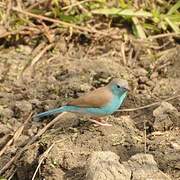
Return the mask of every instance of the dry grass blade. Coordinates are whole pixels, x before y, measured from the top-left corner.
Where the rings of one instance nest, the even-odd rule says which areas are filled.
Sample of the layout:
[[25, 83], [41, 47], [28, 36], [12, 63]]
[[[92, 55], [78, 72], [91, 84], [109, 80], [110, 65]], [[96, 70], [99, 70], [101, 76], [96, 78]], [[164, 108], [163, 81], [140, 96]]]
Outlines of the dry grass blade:
[[127, 112], [136, 111], [148, 108], [155, 106], [161, 105], [159, 104], [163, 101], [168, 101], [176, 99], [180, 97], [180, 95], [175, 95], [177, 96], [170, 97], [166, 99], [156, 102], [143, 106], [135, 108], [125, 109], [121, 109], [117, 111], [120, 112], [118, 111], [122, 112]]
[[19, 138], [22, 133], [23, 130], [25, 126], [31, 118], [32, 117], [32, 113], [31, 113], [23, 124], [18, 128], [14, 134], [14, 135], [7, 143], [1, 150], [0, 153], [0, 157], [1, 157], [10, 145]]
[[137, 17], [132, 17], [132, 20], [136, 28], [136, 30], [139, 38], [140, 37], [142, 39], [146, 39], [146, 35], [143, 29], [143, 28], [140, 23]]
[[146, 122], [144, 120], [144, 152], [146, 155], [147, 151], [147, 135], [146, 128], [147, 130], [146, 126]]
[[41, 51], [35, 56], [31, 62], [31, 66], [30, 64], [31, 67], [35, 65], [39, 59], [43, 56], [45, 52], [52, 48], [54, 44], [50, 44], [48, 45]]
[[29, 145], [36, 141], [38, 138], [42, 136], [42, 133], [43, 135], [46, 131], [48, 129], [53, 125], [63, 116], [65, 116], [63, 115], [67, 113], [65, 112], [64, 112], [60, 114], [55, 118], [51, 121], [42, 129], [35, 135], [27, 145]]
[[[31, 72], [33, 72], [33, 68], [34, 66], [46, 52], [47, 51], [53, 47], [54, 45], [55, 44], [50, 44], [46, 46], [33, 58], [33, 59], [29, 61], [22, 71], [20, 77], [20, 79], [24, 81], [24, 76], [26, 72], [30, 77], [33, 73]], [[44, 43], [43, 43], [38, 47], [41, 47], [41, 45], [44, 46]], [[39, 51], [39, 48], [38, 49]]]
[[53, 36], [50, 31], [49, 27], [43, 22], [42, 23], [43, 27], [44, 31], [43, 29], [44, 33], [44, 34], [47, 38], [50, 44], [51, 43], [52, 43], [54, 39]]
[[[26, 10], [21, 10], [15, 7], [12, 7], [12, 10], [25, 15], [30, 17], [34, 17], [33, 18], [46, 21], [51, 22], [53, 23], [62, 25], [64, 27], [72, 28], [76, 29], [80, 31], [84, 31], [92, 34], [92, 33], [96, 35], [103, 36], [111, 37], [113, 39], [122, 39], [118, 36], [112, 36], [111, 34], [96, 30], [93, 28], [82, 27], [71, 23], [66, 22], [56, 19], [50, 18], [45, 16], [39, 15], [25, 11]], [[0, 7], [5, 8], [4, 4], [2, 3], [0, 3]], [[3, 37], [5, 37], [4, 34]]]
[[3, 24], [7, 27], [9, 26], [9, 22], [8, 19], [10, 15], [10, 13], [12, 6], [12, 0], [7, 0], [6, 5], [6, 13], [2, 23]]
[[54, 142], [42, 155], [40, 158], [39, 163], [33, 175], [32, 180], [34, 180], [38, 171], [38, 170], [40, 167], [45, 158], [47, 158], [48, 153], [49, 153], [55, 144]]
[[126, 66], [127, 62], [125, 54], [125, 43], [122, 43], [121, 46], [121, 51], [123, 63], [124, 66], [125, 64]]
[[176, 33], [175, 32], [171, 33], [168, 33], [160, 34], [152, 36], [149, 36], [148, 39], [152, 39], [150, 40], [155, 39], [171, 36], [180, 36], [180, 33]]
[[42, 134], [46, 132], [46, 130], [50, 128], [53, 125], [63, 116], [65, 116], [63, 115], [67, 113], [65, 112], [63, 113], [62, 113], [55, 118], [50, 122], [42, 129], [33, 137], [30, 140], [24, 147], [20, 149], [20, 152], [19, 150], [13, 158], [12, 156], [12, 159], [6, 164], [4, 166], [0, 171], [0, 174], [4, 173], [17, 159], [19, 159], [23, 152], [29, 148], [29, 144], [30, 145], [33, 143], [42, 136]]
[[84, 27], [79, 26], [74, 24], [69, 23], [55, 19], [54, 19], [40, 15], [38, 15], [22, 10], [21, 10], [17, 8], [14, 7], [11, 9], [17, 12], [21, 13], [34, 18], [47, 21], [60, 24], [63, 26], [67, 27], [71, 27], [79, 30], [86, 31], [92, 33], [92, 32], [97, 33], [97, 31]]
[[[78, 6], [80, 5], [87, 2], [92, 2], [93, 0], [84, 0], [84, 1], [76, 2], [70, 5], [63, 7], [62, 10], [66, 10], [66, 9], [69, 9], [79, 5]], [[95, 0], [94, 1], [95, 1]]]

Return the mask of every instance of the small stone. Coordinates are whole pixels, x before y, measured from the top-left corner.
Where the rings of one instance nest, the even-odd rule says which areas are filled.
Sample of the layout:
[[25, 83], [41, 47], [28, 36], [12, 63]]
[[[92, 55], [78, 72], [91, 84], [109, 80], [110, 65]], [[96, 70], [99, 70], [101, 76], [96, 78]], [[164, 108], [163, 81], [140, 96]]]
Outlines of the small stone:
[[91, 87], [90, 85], [86, 83], [87, 84], [84, 84], [80, 85], [80, 90], [86, 92], [90, 91]]
[[4, 26], [0, 25], [0, 34], [1, 36], [7, 32], [6, 28]]
[[29, 138], [29, 137], [25, 135], [21, 135], [15, 142], [15, 145], [19, 147], [20, 146], [24, 146]]
[[86, 178], [88, 180], [111, 180], [125, 179], [130, 180], [131, 174], [131, 173], [130, 169], [119, 163], [119, 156], [112, 152], [108, 151], [106, 152], [93, 152], [90, 157], [89, 160], [87, 167], [87, 171]]
[[140, 84], [138, 89], [143, 90], [147, 89], [145, 88], [147, 87], [143, 84]]
[[0, 134], [3, 135], [9, 134], [11, 132], [10, 128], [7, 127], [7, 125], [1, 124], [0, 125]]
[[148, 70], [147, 72], [144, 68], [137, 68], [135, 71], [135, 76], [137, 77], [142, 76], [146, 76], [148, 74]]
[[28, 113], [32, 111], [32, 107], [31, 103], [27, 102], [29, 101], [24, 100], [22, 101], [16, 101], [15, 103], [15, 107], [20, 111], [26, 113]]
[[171, 142], [170, 145], [171, 143], [171, 147], [178, 151], [180, 151], [180, 144], [179, 144], [175, 142]]
[[162, 102], [160, 106], [153, 111], [153, 115], [155, 118], [155, 120], [153, 126], [155, 130], [161, 131], [168, 130], [174, 126], [180, 126], [180, 122], [179, 121], [180, 114], [175, 107], [170, 104], [171, 103], [166, 102]]
[[153, 81], [149, 80], [145, 83], [149, 86], [152, 87], [154, 87], [155, 83]]
[[159, 75], [158, 72], [155, 72], [151, 74], [150, 79], [156, 79], [158, 76]]
[[29, 101], [31, 102], [30, 103], [37, 106], [41, 104], [41, 101], [37, 99], [33, 99]]
[[29, 130], [28, 128], [27, 134], [32, 137], [33, 136], [37, 133], [38, 129], [38, 127], [33, 124], [31, 128]]
[[13, 111], [12, 110], [8, 108], [3, 108], [1, 105], [0, 108], [0, 115], [3, 117], [7, 118], [11, 118], [13, 115]]
[[30, 46], [20, 45], [17, 47], [21, 50], [19, 51], [26, 55], [28, 55], [32, 52], [32, 48]]
[[138, 82], [140, 84], [146, 84], [146, 83], [148, 80], [148, 78], [144, 76], [140, 76]]
[[175, 163], [175, 168], [180, 170], [180, 161], [179, 161]]

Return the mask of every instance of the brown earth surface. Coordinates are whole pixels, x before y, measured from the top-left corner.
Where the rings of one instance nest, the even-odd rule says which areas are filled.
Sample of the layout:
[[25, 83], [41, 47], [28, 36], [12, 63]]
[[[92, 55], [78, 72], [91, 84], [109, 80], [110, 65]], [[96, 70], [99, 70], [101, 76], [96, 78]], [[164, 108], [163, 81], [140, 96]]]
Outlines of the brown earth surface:
[[[44, 156], [50, 146], [53, 145], [43, 161], [36, 175], [36, 179], [71, 179], [78, 180], [98, 178], [87, 173], [93, 169], [88, 163], [89, 162], [93, 152], [112, 151], [119, 157], [115, 159], [116, 163], [121, 163], [117, 167], [130, 168], [126, 172], [134, 172], [129, 176], [123, 176], [127, 179], [144, 179], [141, 176], [141, 170], [146, 173], [144, 165], [150, 161], [156, 169], [147, 173], [152, 174], [152, 179], [180, 179], [180, 98], [177, 97], [168, 102], [160, 100], [175, 96], [179, 93], [180, 85], [180, 49], [178, 45], [174, 44], [162, 51], [161, 58], [157, 58], [157, 61], [150, 59], [148, 53], [150, 48], [139, 43], [134, 43], [134, 55], [129, 59], [127, 55], [124, 63], [121, 54], [121, 42], [117, 40], [111, 41], [106, 41], [94, 44], [90, 44], [68, 43], [62, 38], [52, 51], [48, 51], [43, 57], [33, 64], [31, 60], [38, 54], [31, 46], [23, 45], [0, 50], [0, 120], [0, 144], [1, 152], [5, 146], [5, 151], [0, 157], [0, 166], [2, 177], [11, 177], [17, 180], [26, 180], [31, 179], [40, 161], [40, 157]], [[82, 117], [72, 114], [66, 114], [48, 130], [37, 140], [31, 144], [21, 154], [6, 170], [1, 171], [27, 143], [34, 136], [54, 117], [47, 118], [42, 122], [36, 122], [31, 119], [25, 126], [20, 136], [13, 141], [8, 147], [7, 142], [11, 140], [17, 129], [21, 127], [31, 112], [35, 113], [44, 111], [61, 105], [72, 98], [75, 98], [86, 92], [107, 84], [112, 77], [126, 78], [129, 82], [131, 90], [122, 108], [126, 109], [140, 107], [158, 101], [158, 105], [128, 112], [116, 112], [107, 119], [113, 126], [107, 127], [94, 126], [86, 117]], [[135, 173], [137, 169], [134, 167], [138, 167], [139, 176]], [[147, 161], [143, 161], [142, 157], [146, 158], [147, 153]], [[120, 175], [118, 179], [123, 179]], [[125, 52], [128, 56], [129, 51]], [[162, 178], [159, 174], [163, 174]]]

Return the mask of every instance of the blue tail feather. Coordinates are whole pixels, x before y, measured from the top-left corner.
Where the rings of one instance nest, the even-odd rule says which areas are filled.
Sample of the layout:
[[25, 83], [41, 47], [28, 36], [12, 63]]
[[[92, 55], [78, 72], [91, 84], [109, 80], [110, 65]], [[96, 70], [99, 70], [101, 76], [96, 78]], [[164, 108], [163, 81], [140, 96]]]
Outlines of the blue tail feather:
[[56, 114], [61, 113], [65, 111], [65, 108], [64, 107], [60, 107], [60, 108], [53, 109], [45, 112], [40, 113], [34, 116], [36, 118], [41, 118], [46, 116], [50, 116]]

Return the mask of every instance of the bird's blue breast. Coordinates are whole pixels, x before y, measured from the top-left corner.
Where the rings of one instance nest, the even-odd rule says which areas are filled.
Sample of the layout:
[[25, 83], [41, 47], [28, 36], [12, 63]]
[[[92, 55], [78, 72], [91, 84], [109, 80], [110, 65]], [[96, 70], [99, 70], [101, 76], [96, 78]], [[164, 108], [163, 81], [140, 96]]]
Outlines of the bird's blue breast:
[[124, 100], [127, 94], [127, 92], [125, 92], [120, 96], [115, 96], [114, 94], [114, 96], [110, 102], [104, 106], [97, 108], [91, 107], [93, 108], [88, 107], [84, 108], [76, 106], [66, 106], [64, 107], [66, 111], [73, 112], [77, 112], [91, 115], [100, 116], [104, 116], [109, 115], [116, 111], [120, 107]]

